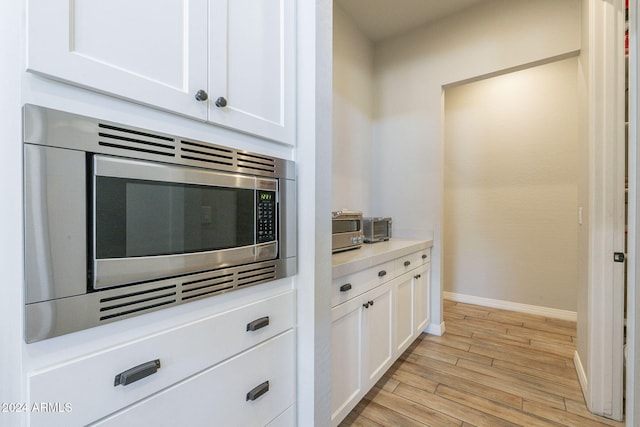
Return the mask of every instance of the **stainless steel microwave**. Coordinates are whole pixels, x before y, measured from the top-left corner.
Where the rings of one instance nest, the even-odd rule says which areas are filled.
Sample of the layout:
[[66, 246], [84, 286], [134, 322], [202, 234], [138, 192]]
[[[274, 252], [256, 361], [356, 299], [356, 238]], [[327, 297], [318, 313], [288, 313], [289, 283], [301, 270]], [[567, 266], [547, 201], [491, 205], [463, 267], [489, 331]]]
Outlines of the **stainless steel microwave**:
[[290, 161], [26, 104], [24, 108], [24, 190], [26, 325], [26, 342], [33, 342], [292, 275], [296, 270], [295, 165]]

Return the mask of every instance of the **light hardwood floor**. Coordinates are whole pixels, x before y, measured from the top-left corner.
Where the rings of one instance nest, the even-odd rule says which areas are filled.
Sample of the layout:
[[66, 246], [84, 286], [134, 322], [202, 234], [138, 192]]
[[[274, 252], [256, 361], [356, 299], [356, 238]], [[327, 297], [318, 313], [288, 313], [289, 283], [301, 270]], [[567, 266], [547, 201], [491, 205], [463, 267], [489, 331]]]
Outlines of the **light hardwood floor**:
[[576, 332], [575, 322], [566, 321], [454, 302], [444, 300], [446, 332], [442, 337], [423, 334], [415, 341], [377, 384], [345, 419], [340, 426], [386, 427], [459, 426], [624, 426], [624, 424], [593, 415], [587, 411], [573, 362]]

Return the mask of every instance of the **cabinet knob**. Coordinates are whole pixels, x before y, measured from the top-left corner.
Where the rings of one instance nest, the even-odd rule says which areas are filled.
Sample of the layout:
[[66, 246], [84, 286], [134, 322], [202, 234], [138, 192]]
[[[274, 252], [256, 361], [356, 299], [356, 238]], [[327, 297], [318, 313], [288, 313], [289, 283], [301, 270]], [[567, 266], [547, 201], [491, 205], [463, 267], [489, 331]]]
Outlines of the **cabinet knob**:
[[198, 101], [205, 101], [208, 99], [208, 95], [206, 91], [202, 90], [198, 90], [195, 95], [195, 99]]
[[374, 301], [372, 299], [370, 302], [369, 300], [369, 305], [372, 306], [374, 305]]
[[419, 274], [417, 275], [415, 275], [414, 278], [417, 279], [421, 278], [421, 275]]
[[426, 253], [425, 255], [424, 253], [422, 256], [422, 259], [426, 259], [427, 257]]
[[363, 304], [364, 309], [365, 308], [368, 308], [369, 306], [369, 302], [367, 302]]
[[407, 261], [404, 262], [404, 267], [408, 267], [411, 263], [411, 262], [407, 260]]
[[387, 272], [384, 270], [382, 270], [378, 272], [378, 276], [381, 277], [382, 277], [386, 276]]
[[218, 97], [215, 102], [216, 107], [222, 108], [227, 106], [227, 100], [223, 97]]

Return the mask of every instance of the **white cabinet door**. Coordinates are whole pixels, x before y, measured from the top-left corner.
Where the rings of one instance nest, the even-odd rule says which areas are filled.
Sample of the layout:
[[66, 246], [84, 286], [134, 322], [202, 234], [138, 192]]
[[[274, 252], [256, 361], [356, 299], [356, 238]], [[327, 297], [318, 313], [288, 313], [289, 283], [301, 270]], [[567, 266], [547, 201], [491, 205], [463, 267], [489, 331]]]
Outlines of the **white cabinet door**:
[[332, 313], [332, 425], [337, 425], [353, 408], [369, 389], [373, 386], [389, 367], [393, 361], [393, 338], [392, 315], [393, 311], [392, 286], [385, 284], [349, 301], [334, 307]]
[[426, 329], [430, 321], [430, 313], [429, 309], [430, 305], [429, 297], [430, 293], [430, 262], [413, 271], [414, 295], [414, 311], [415, 317], [414, 322], [416, 335], [418, 335]]
[[402, 353], [410, 344], [413, 340], [414, 334], [414, 297], [413, 274], [404, 274], [393, 281], [395, 298], [394, 322], [395, 326], [395, 350], [398, 355]]
[[335, 307], [332, 311], [332, 425], [338, 424], [335, 420], [340, 421], [355, 405], [360, 398], [363, 387], [363, 370], [362, 366], [363, 352], [363, 311], [362, 298], [356, 298]]
[[258, 427], [265, 426], [294, 403], [294, 368], [295, 364], [294, 333], [289, 331], [255, 347], [235, 357], [156, 394], [92, 425], [99, 426], [139, 426], [143, 425], [156, 426], [237, 426]]
[[374, 385], [392, 363], [394, 354], [393, 337], [393, 300], [392, 296], [393, 288], [389, 282], [363, 295], [365, 300], [363, 304], [365, 308], [363, 323], [365, 341], [364, 348], [364, 362], [366, 389], [367, 390]]
[[207, 103], [195, 101], [194, 96], [198, 89], [207, 89], [207, 0], [164, 0], [161, 5], [155, 0], [114, 0], [104, 1], [82, 0], [30, 0], [28, 9], [28, 41], [27, 64], [28, 70], [99, 91], [202, 119], [207, 118]]
[[211, 0], [210, 14], [209, 99], [209, 121], [280, 141], [293, 141], [293, 114], [295, 81], [294, 70], [294, 0]]

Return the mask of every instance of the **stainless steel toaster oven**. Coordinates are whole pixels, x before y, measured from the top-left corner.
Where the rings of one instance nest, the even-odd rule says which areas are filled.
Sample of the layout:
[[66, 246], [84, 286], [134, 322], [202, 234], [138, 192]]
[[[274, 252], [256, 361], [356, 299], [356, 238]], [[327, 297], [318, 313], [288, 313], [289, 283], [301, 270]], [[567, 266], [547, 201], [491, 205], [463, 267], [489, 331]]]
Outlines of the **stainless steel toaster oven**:
[[367, 217], [363, 219], [363, 225], [364, 239], [365, 243], [372, 243], [390, 240], [392, 233], [392, 219], [389, 217]]
[[363, 212], [344, 210], [332, 213], [332, 253], [348, 250], [360, 248], [364, 242], [363, 229]]

